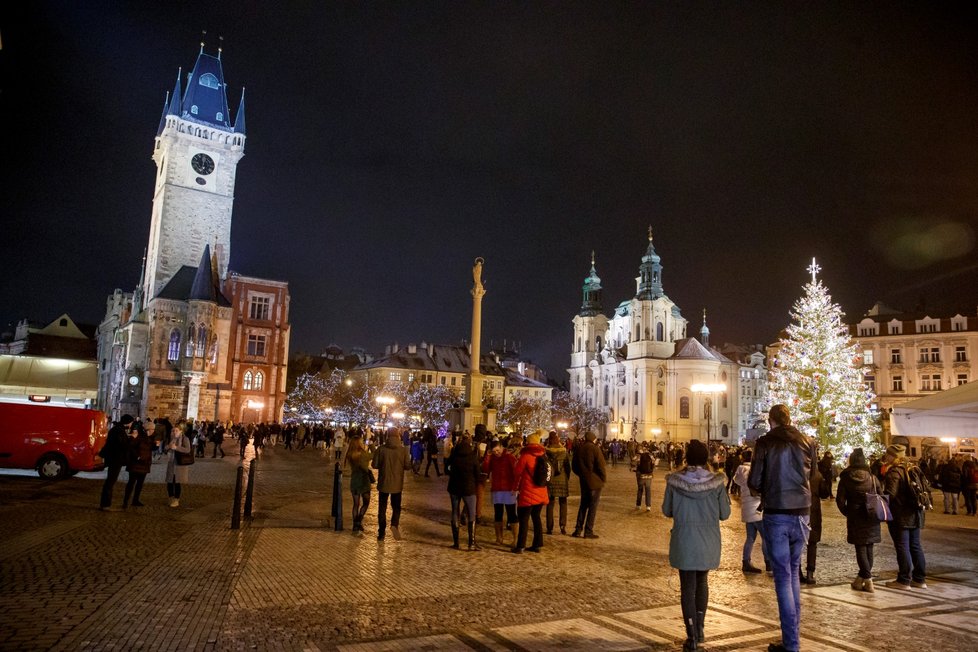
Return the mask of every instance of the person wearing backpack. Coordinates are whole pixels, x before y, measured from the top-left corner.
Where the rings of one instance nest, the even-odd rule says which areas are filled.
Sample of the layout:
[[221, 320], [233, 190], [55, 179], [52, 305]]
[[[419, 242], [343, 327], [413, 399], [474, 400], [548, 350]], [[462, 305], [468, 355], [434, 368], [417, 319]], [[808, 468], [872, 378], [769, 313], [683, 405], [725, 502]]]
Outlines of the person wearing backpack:
[[646, 511], [651, 511], [651, 485], [654, 471], [655, 461], [650, 452], [647, 443], [642, 442], [635, 470], [637, 482], [637, 486], [636, 509], [641, 509], [642, 500], [644, 495]]
[[962, 465], [962, 491], [964, 498], [965, 505], [968, 515], [975, 516], [978, 509], [978, 500], [976, 500], [976, 494], [978, 494], [978, 464], [973, 457], [969, 456]]
[[893, 518], [887, 525], [897, 556], [898, 572], [897, 578], [886, 583], [887, 588], [902, 589], [917, 588], [926, 589], [926, 561], [920, 538], [921, 530], [924, 526], [924, 510], [911, 485], [911, 477], [926, 482], [918, 467], [905, 458], [905, 446], [898, 444], [888, 446], [882, 459], [883, 467], [887, 469], [882, 479], [884, 493], [888, 496]]
[[[541, 515], [543, 507], [550, 501], [546, 483], [538, 484], [535, 478], [535, 472], [539, 464], [549, 465], [546, 455], [546, 450], [541, 443], [543, 435], [547, 434], [545, 430], [539, 429], [527, 437], [527, 442], [522, 448], [514, 470], [518, 494], [517, 501], [517, 510], [519, 522], [517, 540], [511, 551], [519, 555], [525, 549], [531, 552], [540, 552], [543, 545], [543, 529]], [[525, 548], [527, 536], [528, 524], [532, 517], [534, 532], [532, 544], [529, 548]]]
[[962, 485], [963, 475], [959, 460], [953, 457], [943, 464], [938, 474], [939, 483], [944, 497], [944, 514], [950, 514], [957, 515], [958, 503], [958, 496], [962, 489]]

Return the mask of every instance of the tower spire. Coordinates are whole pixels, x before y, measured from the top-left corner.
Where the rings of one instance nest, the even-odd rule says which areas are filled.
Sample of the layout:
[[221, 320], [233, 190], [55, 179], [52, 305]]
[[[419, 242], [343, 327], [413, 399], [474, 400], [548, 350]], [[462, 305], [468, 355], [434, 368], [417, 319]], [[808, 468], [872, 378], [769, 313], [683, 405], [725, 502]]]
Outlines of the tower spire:
[[145, 271], [146, 267], [147, 251], [145, 247], [144, 249], [139, 277], [139, 280], [134, 291], [133, 300], [133, 315], [137, 315], [143, 310], [144, 296]]
[[595, 254], [592, 249], [591, 256], [591, 266], [590, 271], [583, 284], [583, 299], [580, 312], [580, 316], [593, 316], [599, 314], [602, 309], [601, 298], [602, 292], [601, 279], [598, 277], [595, 266]]
[[710, 331], [707, 325], [706, 320], [706, 310], [704, 307], [703, 312], [703, 323], [700, 332], [701, 338], [701, 342], [705, 347], [709, 347], [709, 339]]
[[638, 286], [636, 298], [640, 300], [652, 300], [664, 296], [661, 277], [662, 271], [661, 259], [656, 253], [653, 245], [652, 228], [648, 226], [648, 247], [640, 265], [640, 274], [638, 278]]

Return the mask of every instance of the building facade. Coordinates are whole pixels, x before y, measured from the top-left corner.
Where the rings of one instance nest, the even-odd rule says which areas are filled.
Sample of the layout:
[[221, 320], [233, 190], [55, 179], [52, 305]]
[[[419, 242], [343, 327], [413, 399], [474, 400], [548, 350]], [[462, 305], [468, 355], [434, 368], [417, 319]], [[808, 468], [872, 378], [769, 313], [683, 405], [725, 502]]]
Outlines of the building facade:
[[728, 358], [709, 346], [709, 331], [704, 317], [700, 341], [686, 336], [688, 323], [675, 303], [664, 293], [661, 259], [654, 249], [650, 228], [647, 248], [639, 267], [635, 296], [619, 303], [610, 317], [603, 313], [601, 281], [596, 272], [593, 256], [590, 273], [584, 281], [582, 307], [572, 323], [574, 331], [569, 372], [570, 393], [604, 412], [608, 421], [602, 434], [608, 438], [635, 439], [639, 441], [686, 441], [696, 439], [735, 444], [744, 436], [750, 417], [742, 413], [748, 405], [730, 394], [741, 390], [741, 370], [748, 367]]
[[133, 293], [116, 290], [107, 300], [106, 315], [98, 329], [99, 404], [116, 419], [126, 412], [135, 416], [228, 420], [252, 422], [280, 420], [284, 403], [289, 337], [289, 295], [287, 283], [244, 276], [229, 271], [231, 221], [237, 165], [243, 156], [246, 139], [243, 92], [233, 124], [229, 113], [220, 49], [215, 57], [204, 52], [203, 45], [184, 88], [179, 75], [162, 113], [152, 153], [157, 169], [147, 249], [139, 281]]

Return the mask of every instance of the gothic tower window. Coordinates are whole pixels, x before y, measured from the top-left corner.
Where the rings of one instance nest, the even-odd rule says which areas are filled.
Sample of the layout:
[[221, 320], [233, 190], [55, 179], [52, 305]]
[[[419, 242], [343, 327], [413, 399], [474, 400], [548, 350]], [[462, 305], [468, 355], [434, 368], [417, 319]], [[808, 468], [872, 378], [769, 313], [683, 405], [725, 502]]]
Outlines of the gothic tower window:
[[253, 383], [253, 373], [249, 370], [244, 373], [242, 386], [244, 390], [251, 390]]
[[190, 324], [188, 328], [188, 333], [185, 354], [186, 357], [193, 357], [194, 352], [196, 344], [196, 328], [194, 324]]
[[662, 322], [657, 322], [656, 327], [656, 341], [663, 341], [664, 337], [664, 331]]
[[195, 357], [204, 357], [207, 345], [207, 330], [203, 323], [199, 325], [195, 353]]
[[180, 349], [180, 331], [174, 327], [171, 332], [169, 340], [167, 359], [170, 362], [178, 361]]
[[216, 336], [212, 338], [212, 339], [208, 356], [211, 365], [216, 365], [218, 360], [218, 341]]
[[253, 389], [258, 390], [262, 390], [263, 388], [264, 374], [259, 370], [255, 375], [254, 380], [254, 384]]

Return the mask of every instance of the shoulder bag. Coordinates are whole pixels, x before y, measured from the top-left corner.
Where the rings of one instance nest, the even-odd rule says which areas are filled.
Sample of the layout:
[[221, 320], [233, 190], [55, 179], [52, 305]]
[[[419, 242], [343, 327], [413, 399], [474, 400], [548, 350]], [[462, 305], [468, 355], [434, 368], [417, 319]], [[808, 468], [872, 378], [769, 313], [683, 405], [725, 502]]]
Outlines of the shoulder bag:
[[876, 479], [872, 478], [873, 489], [866, 494], [866, 503], [867, 513], [872, 517], [881, 522], [887, 522], [891, 521], [893, 517], [887, 496], [878, 493], [876, 487]]

